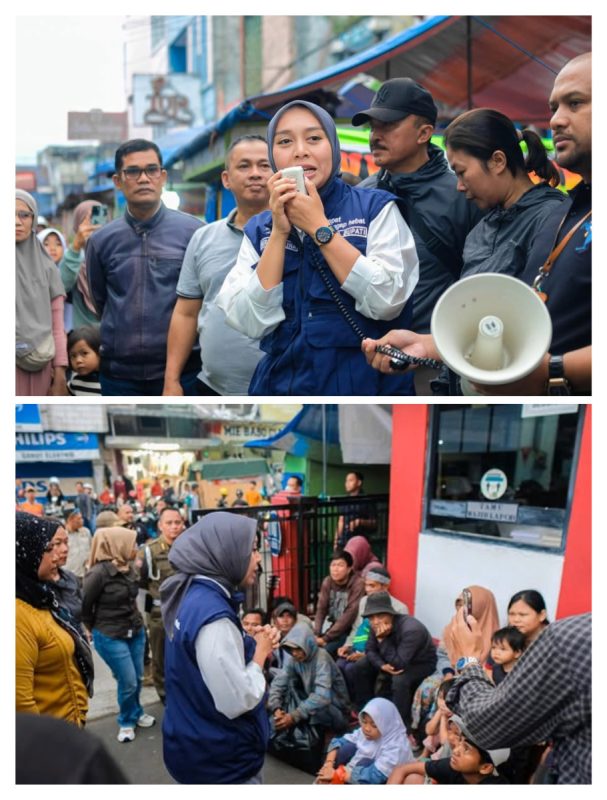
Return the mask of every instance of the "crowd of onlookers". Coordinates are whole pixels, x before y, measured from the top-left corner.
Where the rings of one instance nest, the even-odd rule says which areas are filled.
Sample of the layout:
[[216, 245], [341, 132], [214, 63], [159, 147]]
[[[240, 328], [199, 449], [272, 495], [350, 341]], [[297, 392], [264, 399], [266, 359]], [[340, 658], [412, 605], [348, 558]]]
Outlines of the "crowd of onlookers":
[[[392, 593], [390, 571], [376, 559], [365, 536], [353, 535], [330, 558], [329, 573], [322, 582], [313, 619], [299, 612], [291, 597], [274, 597], [270, 608], [242, 608], [244, 592], [259, 579], [258, 524], [249, 517], [218, 511], [187, 528], [177, 508], [168, 504], [159, 515], [157, 537], [139, 542], [137, 532], [126, 518], [106, 508], [96, 516], [94, 536], [83, 526], [81, 511], [72, 511], [65, 521], [18, 511], [16, 531], [17, 625], [17, 711], [52, 716], [84, 728], [94, 677], [91, 645], [109, 666], [117, 683], [119, 742], [132, 742], [138, 730], [156, 723], [140, 704], [146, 650], [151, 645], [154, 684], [166, 708], [163, 725], [166, 767], [179, 782], [259, 782], [246, 772], [260, 768], [256, 752], [268, 752], [316, 775], [317, 783], [514, 783], [551, 782], [554, 738], [549, 727], [536, 734], [508, 734], [509, 719], [492, 718], [499, 731], [492, 736], [481, 733], [464, 693], [471, 676], [501, 697], [522, 673], [518, 660], [531, 664], [538, 641], [550, 648], [548, 629], [560, 630], [561, 623], [549, 626], [545, 601], [536, 589], [514, 593], [502, 617], [490, 589], [470, 585], [454, 598], [454, 608], [438, 642]], [[213, 758], [213, 766], [196, 763], [226, 727], [244, 738], [250, 723], [256, 733], [240, 757], [242, 772], [222, 772], [222, 758]], [[587, 686], [568, 686], [583, 699], [568, 698], [587, 725], [585, 705]], [[462, 646], [462, 625], [475, 636], [475, 648]], [[144, 615], [137, 600], [141, 588], [146, 594]], [[588, 782], [582, 769], [568, 782]], [[585, 640], [578, 649], [581, 664], [589, 643]], [[187, 747], [182, 743], [188, 730], [192, 738]], [[541, 691], [528, 680], [530, 692]]]
[[[85, 200], [74, 209], [70, 244], [57, 228], [47, 228], [36, 238], [37, 201], [25, 191], [16, 190], [16, 395], [361, 395], [462, 394], [456, 376], [448, 372], [432, 330], [432, 313], [454, 282], [496, 272], [521, 282], [546, 304], [553, 331], [546, 354], [529, 374], [491, 389], [493, 393], [519, 395], [591, 393], [591, 55], [586, 52], [563, 66], [547, 99], [555, 159], [551, 159], [537, 130], [520, 128], [498, 108], [474, 108], [454, 118], [443, 131], [445, 151], [433, 142], [439, 109], [428, 89], [403, 76], [384, 82], [368, 108], [354, 115], [352, 125], [370, 125], [369, 146], [377, 170], [364, 180], [344, 173], [336, 123], [324, 107], [299, 98], [279, 108], [268, 124], [267, 140], [255, 133], [234, 138], [226, 150], [221, 180], [236, 202], [228, 216], [209, 224], [163, 205], [162, 194], [168, 178], [157, 143], [139, 138], [122, 143], [115, 153], [113, 181], [126, 203], [125, 215], [108, 222], [97, 201]], [[563, 183], [561, 168], [582, 177], [568, 195], [556, 187]], [[387, 345], [408, 353], [399, 370], [381, 348]], [[300, 170], [299, 189], [291, 170]], [[462, 324], [454, 315], [453, 332]]]

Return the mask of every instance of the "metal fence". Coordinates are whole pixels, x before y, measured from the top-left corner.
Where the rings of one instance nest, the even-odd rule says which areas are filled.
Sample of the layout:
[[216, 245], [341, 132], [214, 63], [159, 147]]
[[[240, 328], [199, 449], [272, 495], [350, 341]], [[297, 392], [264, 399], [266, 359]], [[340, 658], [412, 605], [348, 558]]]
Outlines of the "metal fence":
[[[373, 517], [375, 523], [363, 532], [379, 560], [385, 562], [387, 538], [389, 496], [385, 493], [355, 497], [343, 496], [320, 499], [312, 497], [293, 497], [288, 504], [251, 507], [233, 507], [220, 510], [252, 517], [258, 522], [259, 548], [262, 555], [261, 571], [257, 584], [247, 592], [246, 604], [251, 607], [271, 608], [274, 596], [289, 596], [301, 613], [313, 613], [322, 581], [328, 573], [338, 521], [345, 514], [352, 519], [360, 506], [361, 516]], [[218, 508], [193, 510], [193, 517], [198, 518], [218, 510]]]

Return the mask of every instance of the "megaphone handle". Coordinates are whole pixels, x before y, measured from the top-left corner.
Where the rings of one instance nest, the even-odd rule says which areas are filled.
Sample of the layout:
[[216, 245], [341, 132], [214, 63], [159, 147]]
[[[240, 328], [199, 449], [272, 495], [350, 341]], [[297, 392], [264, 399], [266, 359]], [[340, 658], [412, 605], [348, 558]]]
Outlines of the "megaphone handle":
[[413, 356], [402, 351], [387, 345], [379, 345], [375, 348], [377, 352], [390, 357], [392, 361], [391, 365], [393, 369], [405, 369], [412, 365], [428, 367], [437, 370], [442, 368], [443, 364], [438, 360], [430, 358], [425, 358]]

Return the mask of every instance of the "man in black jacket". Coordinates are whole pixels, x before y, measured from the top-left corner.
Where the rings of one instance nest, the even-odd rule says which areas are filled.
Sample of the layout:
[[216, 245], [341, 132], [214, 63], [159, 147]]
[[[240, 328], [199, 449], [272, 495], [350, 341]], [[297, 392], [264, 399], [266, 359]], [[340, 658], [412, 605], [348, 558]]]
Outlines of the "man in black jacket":
[[[431, 142], [437, 116], [437, 109], [430, 92], [409, 78], [395, 78], [385, 82], [375, 96], [370, 108], [356, 114], [351, 121], [354, 126], [370, 123], [370, 147], [374, 160], [381, 170], [361, 183], [360, 187], [385, 189], [397, 195], [399, 208], [414, 236], [419, 259], [420, 277], [413, 295], [414, 304], [412, 330], [419, 333], [429, 333], [433, 308], [440, 295], [461, 275], [463, 244], [468, 233], [481, 218], [483, 212], [456, 190], [457, 179], [450, 169], [442, 150]], [[419, 381], [416, 376], [416, 391], [420, 393]]]
[[[349, 682], [354, 691], [353, 703], [360, 709], [377, 693], [392, 700], [397, 707], [406, 726], [409, 727], [411, 719], [411, 704], [415, 691], [423, 679], [434, 672], [436, 664], [436, 648], [429, 632], [423, 624], [410, 615], [396, 613], [391, 603], [390, 595], [386, 592], [377, 592], [368, 597], [363, 617], [369, 619], [371, 629], [363, 658], [353, 664]], [[375, 688], [379, 677], [381, 686]]]

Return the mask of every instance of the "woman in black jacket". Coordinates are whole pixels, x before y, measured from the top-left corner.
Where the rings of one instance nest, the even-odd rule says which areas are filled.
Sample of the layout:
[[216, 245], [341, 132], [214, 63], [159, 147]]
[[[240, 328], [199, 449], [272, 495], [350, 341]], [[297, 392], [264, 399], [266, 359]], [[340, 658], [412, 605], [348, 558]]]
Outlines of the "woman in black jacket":
[[385, 591], [369, 595], [363, 616], [369, 619], [371, 629], [363, 658], [353, 664], [350, 674], [350, 683], [354, 691], [354, 704], [360, 709], [373, 697], [379, 694], [392, 700], [397, 707], [406, 726], [410, 725], [412, 700], [415, 690], [422, 680], [434, 671], [436, 664], [436, 648], [429, 632], [423, 624], [410, 615], [396, 613], [391, 603], [390, 595]]
[[118, 704], [120, 709], [118, 717], [119, 730], [117, 738], [119, 742], [133, 741], [135, 737], [135, 727], [150, 727], [156, 722], [153, 717], [144, 713], [140, 703], [145, 643], [145, 634], [142, 616], [137, 607], [138, 579], [131, 563], [136, 556], [136, 532], [122, 527], [98, 529], [93, 539], [89, 564], [90, 568], [84, 579], [83, 593], [82, 622], [92, 632], [95, 649], [111, 669], [117, 683]]

